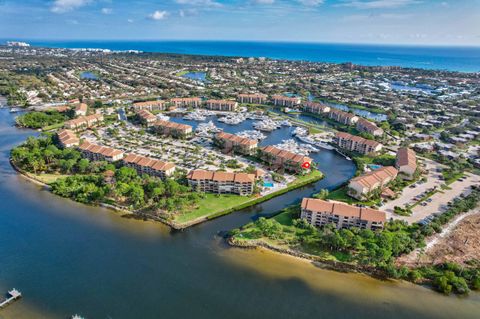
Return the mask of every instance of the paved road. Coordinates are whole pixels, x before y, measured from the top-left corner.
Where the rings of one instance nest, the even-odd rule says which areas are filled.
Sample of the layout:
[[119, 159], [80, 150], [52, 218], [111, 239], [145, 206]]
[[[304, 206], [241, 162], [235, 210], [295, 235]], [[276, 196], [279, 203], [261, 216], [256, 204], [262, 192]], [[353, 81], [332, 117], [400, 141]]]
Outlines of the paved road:
[[426, 217], [434, 213], [439, 212], [445, 211], [447, 207], [447, 203], [462, 194], [468, 195], [471, 191], [471, 185], [480, 185], [480, 176], [472, 174], [466, 174], [466, 178], [462, 181], [457, 181], [449, 185], [450, 189], [435, 194], [431, 197], [432, 201], [425, 206], [418, 205], [413, 208], [412, 211], [413, 212], [411, 216], [394, 216], [390, 213], [387, 213], [388, 218], [392, 217], [395, 219], [399, 219], [407, 221], [408, 223], [412, 223], [417, 222]]
[[400, 196], [396, 199], [388, 202], [383, 205], [380, 209], [386, 212], [388, 217], [392, 214], [395, 206], [403, 207], [408, 204], [413, 204], [415, 201], [412, 199], [416, 196], [421, 194], [425, 192], [430, 188], [439, 187], [443, 182], [441, 173], [437, 172], [437, 169], [442, 167], [442, 165], [438, 163], [428, 159], [423, 159], [423, 163], [425, 164], [425, 169], [430, 170], [427, 176], [427, 180], [425, 183], [417, 185], [415, 188], [406, 187], [402, 192]]

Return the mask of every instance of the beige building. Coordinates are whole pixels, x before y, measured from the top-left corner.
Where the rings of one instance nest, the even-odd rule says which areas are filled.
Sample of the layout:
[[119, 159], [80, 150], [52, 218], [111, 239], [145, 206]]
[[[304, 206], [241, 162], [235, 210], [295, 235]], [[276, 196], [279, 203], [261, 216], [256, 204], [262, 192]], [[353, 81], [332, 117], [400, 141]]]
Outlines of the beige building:
[[331, 109], [329, 113], [328, 114], [329, 118], [335, 121], [345, 125], [352, 125], [356, 123], [359, 119], [359, 117], [351, 113], [346, 112], [336, 109]]
[[254, 94], [239, 94], [237, 97], [237, 99], [239, 103], [258, 104], [266, 104], [267, 102], [268, 96], [265, 94], [260, 93], [256, 93]]
[[386, 166], [351, 179], [348, 185], [348, 195], [355, 198], [360, 200], [369, 198], [372, 192], [378, 190], [382, 191], [392, 181], [396, 178], [398, 173], [397, 169], [391, 166]]
[[66, 148], [79, 145], [80, 140], [79, 139], [76, 134], [72, 131], [67, 129], [62, 129], [57, 132], [57, 136], [59, 144], [64, 148]]
[[192, 126], [168, 121], [161, 120], [157, 120], [157, 121], [153, 123], [153, 128], [156, 133], [163, 135], [171, 136], [177, 138], [187, 138], [191, 137], [193, 133]]
[[294, 107], [300, 104], [301, 102], [301, 98], [299, 97], [289, 97], [281, 95], [273, 95], [272, 97], [272, 101], [275, 106], [290, 107]]
[[257, 141], [252, 139], [244, 138], [232, 134], [221, 132], [216, 134], [214, 140], [216, 145], [222, 148], [225, 153], [235, 152], [237, 153], [251, 155], [255, 154], [256, 149], [258, 145]]
[[192, 97], [190, 98], [173, 98], [169, 101], [177, 108], [186, 108], [190, 107], [197, 108], [201, 106], [202, 102], [201, 98], [197, 97]]
[[102, 114], [92, 114], [94, 115], [82, 116], [65, 122], [64, 125], [65, 128], [68, 129], [75, 131], [79, 131], [83, 130], [97, 126], [103, 122], [104, 118]]
[[261, 159], [266, 162], [273, 167], [273, 169], [283, 169], [294, 172], [298, 173], [305, 170], [309, 170], [302, 167], [303, 163], [309, 163], [309, 166], [311, 166], [313, 161], [311, 158], [305, 156], [280, 149], [273, 146], [266, 146], [258, 149], [258, 152]]
[[317, 227], [321, 227], [330, 224], [334, 224], [337, 229], [356, 227], [363, 229], [368, 229], [372, 230], [383, 229], [386, 220], [386, 216], [385, 212], [380, 211], [369, 208], [362, 208], [350, 205], [344, 203], [310, 198], [303, 198], [301, 205], [301, 218], [306, 220], [310, 224]]
[[151, 101], [139, 102], [133, 103], [132, 108], [134, 111], [143, 110], [147, 110], [151, 112], [154, 111], [162, 111], [166, 109], [166, 101], [156, 100]]
[[188, 173], [187, 178], [189, 186], [194, 190], [200, 192], [204, 192], [222, 194], [230, 193], [245, 196], [251, 195], [253, 193], [255, 181], [255, 174], [223, 172], [218, 172], [199, 170], [193, 170]]
[[397, 152], [396, 157], [396, 161], [395, 166], [399, 171], [401, 177], [408, 180], [413, 180], [414, 176], [417, 169], [417, 162], [416, 153], [412, 149], [406, 148], [400, 148]]
[[331, 109], [328, 105], [320, 104], [322, 103], [312, 102], [308, 101], [308, 102], [303, 103], [303, 111], [315, 114], [319, 114], [321, 115], [327, 113], [329, 113]]
[[383, 146], [382, 144], [373, 140], [369, 140], [361, 137], [352, 135], [348, 133], [342, 132], [337, 132], [333, 139], [334, 143], [338, 145], [341, 148], [350, 151], [356, 152], [362, 154], [371, 154], [376, 153], [382, 150]]
[[211, 110], [224, 111], [236, 111], [239, 104], [235, 101], [229, 100], [207, 100], [206, 103], [206, 108]]
[[83, 156], [87, 158], [92, 161], [105, 161], [114, 162], [119, 160], [123, 158], [123, 152], [119, 150], [108, 147], [102, 146], [85, 141], [79, 147], [80, 150]]
[[164, 179], [172, 175], [175, 171], [175, 166], [173, 163], [165, 162], [155, 159], [139, 155], [133, 154], [129, 154], [123, 158], [123, 162], [125, 166], [133, 168], [136, 170], [138, 174], [146, 174]]
[[88, 108], [87, 104], [83, 103], [79, 103], [75, 108], [75, 115], [78, 116], [86, 116], [87, 114]]
[[157, 119], [156, 116], [147, 110], [141, 109], [143, 110], [138, 110], [136, 111], [136, 115], [140, 122], [141, 122], [146, 125], [150, 125], [154, 123]]
[[384, 129], [380, 128], [374, 123], [365, 119], [361, 118], [357, 121], [356, 125], [356, 129], [361, 132], [365, 132], [373, 135], [374, 136], [382, 136], [384, 133]]

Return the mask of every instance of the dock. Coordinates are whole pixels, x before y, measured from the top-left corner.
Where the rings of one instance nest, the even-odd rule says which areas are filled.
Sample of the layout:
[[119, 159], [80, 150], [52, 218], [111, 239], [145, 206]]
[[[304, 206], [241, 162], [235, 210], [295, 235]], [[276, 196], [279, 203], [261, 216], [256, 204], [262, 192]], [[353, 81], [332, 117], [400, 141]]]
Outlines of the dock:
[[22, 296], [21, 292], [14, 288], [12, 290], [8, 291], [7, 296], [7, 298], [0, 303], [0, 308], [3, 308], [10, 304], [12, 302], [18, 299]]

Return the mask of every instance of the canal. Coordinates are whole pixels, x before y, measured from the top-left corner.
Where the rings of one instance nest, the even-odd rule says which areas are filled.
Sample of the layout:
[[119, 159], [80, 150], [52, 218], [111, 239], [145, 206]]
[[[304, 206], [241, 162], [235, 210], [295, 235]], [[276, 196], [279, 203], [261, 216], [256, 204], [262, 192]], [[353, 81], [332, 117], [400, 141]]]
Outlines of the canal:
[[326, 178], [313, 185], [297, 190], [258, 205], [191, 228], [182, 232], [172, 231], [162, 224], [125, 219], [109, 210], [87, 206], [58, 197], [19, 176], [11, 167], [8, 161], [10, 149], [36, 132], [14, 128], [14, 116], [5, 109], [0, 109], [0, 293], [14, 287], [22, 291], [24, 298], [0, 311], [0, 318], [65, 318], [76, 313], [91, 318], [312, 318], [477, 318], [480, 307], [480, 295], [474, 294], [466, 298], [447, 297], [422, 287], [402, 282], [380, 281], [363, 275], [338, 273], [319, 269], [310, 263], [268, 252], [227, 247], [217, 233], [240, 226], [259, 216], [266, 216], [323, 188], [331, 188], [348, 180], [354, 172], [354, 164], [329, 151], [321, 152], [320, 169], [326, 173]]

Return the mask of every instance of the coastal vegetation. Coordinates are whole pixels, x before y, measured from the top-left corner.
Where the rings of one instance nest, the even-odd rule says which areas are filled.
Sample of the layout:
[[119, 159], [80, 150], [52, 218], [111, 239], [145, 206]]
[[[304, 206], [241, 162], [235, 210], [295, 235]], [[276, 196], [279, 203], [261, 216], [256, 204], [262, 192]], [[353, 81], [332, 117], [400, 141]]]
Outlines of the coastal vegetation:
[[40, 112], [29, 112], [21, 115], [16, 118], [16, 122], [19, 126], [27, 128], [38, 129], [44, 129], [57, 124], [62, 125], [67, 120], [71, 118], [67, 114], [59, 112], [55, 110]]
[[334, 262], [343, 264], [351, 269], [367, 272], [377, 269], [382, 271], [384, 276], [412, 281], [416, 283], [429, 284], [437, 290], [447, 294], [451, 292], [462, 294], [468, 293], [469, 289], [480, 289], [480, 264], [472, 262], [472, 267], [463, 267], [451, 263], [413, 268], [409, 268], [396, 264], [397, 258], [425, 246], [425, 238], [442, 231], [442, 227], [456, 216], [477, 207], [480, 201], [480, 189], [474, 188], [469, 196], [455, 199], [446, 212], [435, 217], [430, 224], [426, 225], [413, 224], [409, 225], [405, 222], [396, 220], [387, 222], [384, 229], [380, 231], [374, 231], [356, 228], [344, 229], [337, 229], [330, 225], [320, 228], [316, 228], [300, 218], [300, 209], [299, 205], [289, 207], [281, 211], [271, 218], [263, 218], [232, 231], [230, 241], [233, 245], [244, 246], [263, 246], [296, 255], [300, 254], [321, 262]]

